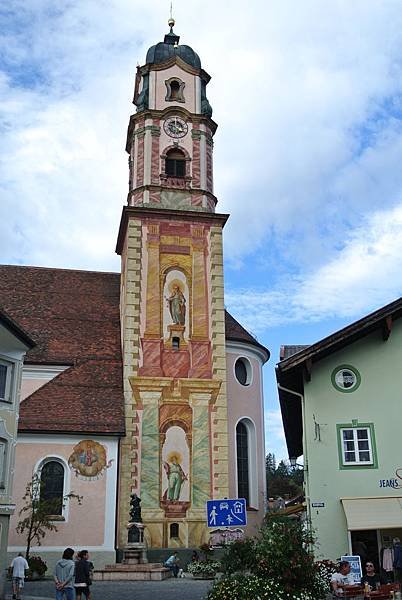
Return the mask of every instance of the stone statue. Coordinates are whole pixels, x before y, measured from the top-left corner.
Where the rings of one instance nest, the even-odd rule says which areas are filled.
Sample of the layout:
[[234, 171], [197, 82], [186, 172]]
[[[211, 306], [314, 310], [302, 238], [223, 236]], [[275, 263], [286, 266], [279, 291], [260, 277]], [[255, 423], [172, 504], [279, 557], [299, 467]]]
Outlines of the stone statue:
[[141, 498], [135, 493], [134, 492], [131, 496], [130, 505], [130, 522], [138, 523], [142, 523], [141, 510]]
[[174, 285], [173, 290], [171, 296], [167, 300], [169, 305], [169, 309], [172, 320], [174, 324], [185, 325], [186, 301], [184, 296], [178, 285]]

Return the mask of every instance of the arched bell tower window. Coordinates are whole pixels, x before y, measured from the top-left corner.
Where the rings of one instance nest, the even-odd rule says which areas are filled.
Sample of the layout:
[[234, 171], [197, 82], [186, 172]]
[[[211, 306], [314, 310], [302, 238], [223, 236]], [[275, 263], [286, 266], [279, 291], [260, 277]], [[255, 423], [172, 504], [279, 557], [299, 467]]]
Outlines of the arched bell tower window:
[[168, 151], [166, 155], [165, 162], [165, 175], [172, 177], [185, 177], [186, 173], [186, 161], [184, 153], [180, 150], [176, 149], [173, 149]]
[[174, 101], [183, 103], [185, 102], [184, 93], [185, 82], [182, 81], [178, 78], [171, 78], [165, 81], [166, 89], [166, 93], [165, 100], [169, 102], [173, 102]]
[[51, 460], [45, 463], [42, 467], [40, 473], [41, 486], [40, 493], [41, 500], [51, 502], [51, 510], [53, 515], [62, 515], [63, 511], [64, 485], [64, 466], [59, 461]]

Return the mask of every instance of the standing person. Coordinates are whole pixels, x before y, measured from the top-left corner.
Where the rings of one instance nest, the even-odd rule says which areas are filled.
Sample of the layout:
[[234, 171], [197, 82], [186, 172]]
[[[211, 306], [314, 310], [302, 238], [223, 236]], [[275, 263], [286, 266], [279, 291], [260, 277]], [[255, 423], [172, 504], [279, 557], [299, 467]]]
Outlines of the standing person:
[[75, 567], [73, 559], [74, 551], [72, 548], [66, 548], [63, 553], [62, 558], [56, 563], [54, 571], [54, 579], [56, 587], [56, 600], [74, 600], [74, 575]]
[[395, 572], [395, 581], [402, 584], [402, 548], [399, 537], [395, 537], [393, 540], [394, 548], [394, 556], [393, 565]]
[[90, 599], [90, 586], [92, 582], [91, 579], [91, 564], [88, 559], [89, 559], [89, 554], [87, 550], [83, 550], [78, 553], [78, 559], [75, 564], [75, 577], [74, 586], [76, 594], [76, 600], [81, 600], [83, 593], [87, 599]]
[[11, 563], [10, 570], [12, 576], [13, 600], [19, 600], [21, 597], [21, 592], [24, 586], [24, 582], [25, 574], [29, 567], [28, 563], [21, 553], [19, 553], [18, 556], [13, 559]]
[[178, 554], [179, 553], [175, 552], [165, 561], [165, 566], [171, 570], [175, 578], [179, 577], [178, 576], [179, 570], [179, 565], [180, 559], [178, 558]]

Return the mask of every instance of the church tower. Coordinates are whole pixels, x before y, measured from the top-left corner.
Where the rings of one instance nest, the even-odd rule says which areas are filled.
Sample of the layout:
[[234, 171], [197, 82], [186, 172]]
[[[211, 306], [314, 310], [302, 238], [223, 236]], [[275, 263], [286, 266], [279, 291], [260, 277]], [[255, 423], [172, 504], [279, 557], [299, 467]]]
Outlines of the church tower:
[[129, 157], [129, 188], [127, 205], [123, 210], [116, 250], [121, 257], [121, 315], [126, 434], [120, 445], [120, 476], [118, 530], [118, 547], [126, 546], [130, 496], [134, 491], [141, 497], [142, 515], [148, 547], [196, 547], [208, 540], [205, 518], [205, 503], [207, 499], [229, 497], [228, 436], [228, 418], [226, 384], [225, 331], [222, 242], [222, 231], [228, 216], [214, 212], [217, 200], [213, 192], [213, 137], [217, 127], [205, 91], [211, 77], [202, 69], [200, 59], [191, 47], [179, 44], [179, 36], [174, 33], [174, 19], [169, 20], [170, 31], [161, 42], [148, 49], [145, 65], [137, 68], [133, 101], [137, 109], [130, 119], [126, 147]]

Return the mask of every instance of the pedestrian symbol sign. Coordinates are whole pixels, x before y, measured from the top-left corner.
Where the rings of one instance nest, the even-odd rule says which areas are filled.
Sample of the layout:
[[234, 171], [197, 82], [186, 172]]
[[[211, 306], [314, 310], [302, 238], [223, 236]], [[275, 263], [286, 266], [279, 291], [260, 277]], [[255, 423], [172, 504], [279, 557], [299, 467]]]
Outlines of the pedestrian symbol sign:
[[219, 499], [217, 500], [210, 500], [206, 502], [207, 522], [207, 526], [211, 528], [214, 527], [232, 527], [245, 526], [247, 523], [246, 499]]

